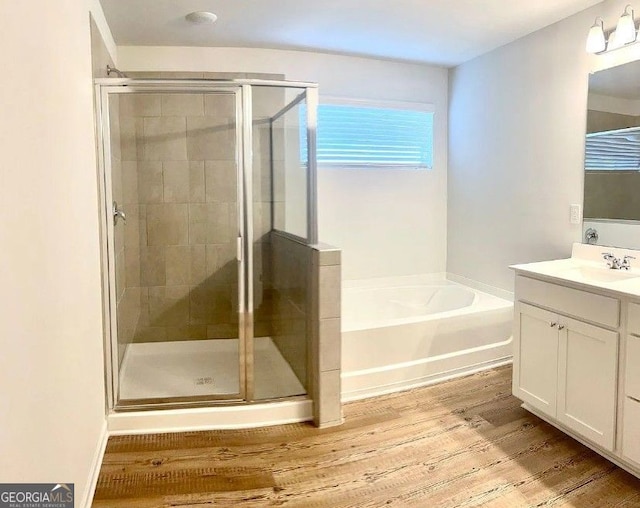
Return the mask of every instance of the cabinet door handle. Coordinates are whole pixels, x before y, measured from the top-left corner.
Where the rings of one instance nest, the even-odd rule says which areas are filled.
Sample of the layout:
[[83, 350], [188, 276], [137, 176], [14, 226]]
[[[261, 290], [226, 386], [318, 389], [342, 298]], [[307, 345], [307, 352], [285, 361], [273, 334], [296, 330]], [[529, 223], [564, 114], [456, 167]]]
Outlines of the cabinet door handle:
[[565, 325], [559, 325], [558, 328], [558, 330], [563, 330], [565, 327]]
[[558, 323], [554, 322], [551, 322], [550, 325], [550, 327], [554, 328], [554, 327], [558, 326]]

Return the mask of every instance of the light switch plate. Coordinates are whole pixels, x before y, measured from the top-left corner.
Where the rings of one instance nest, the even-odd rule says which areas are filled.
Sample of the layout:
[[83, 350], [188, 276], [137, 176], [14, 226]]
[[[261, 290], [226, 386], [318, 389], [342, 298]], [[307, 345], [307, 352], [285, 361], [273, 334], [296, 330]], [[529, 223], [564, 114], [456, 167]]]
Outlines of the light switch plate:
[[571, 204], [570, 207], [570, 223], [573, 224], [580, 224], [581, 222], [581, 205], [579, 204]]

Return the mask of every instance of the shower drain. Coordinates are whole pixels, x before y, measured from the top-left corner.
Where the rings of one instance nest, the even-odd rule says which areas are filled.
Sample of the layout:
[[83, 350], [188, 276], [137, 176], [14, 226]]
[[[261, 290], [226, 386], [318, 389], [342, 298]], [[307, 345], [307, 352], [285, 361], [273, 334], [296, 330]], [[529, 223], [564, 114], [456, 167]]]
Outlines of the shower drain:
[[201, 377], [195, 379], [195, 384], [198, 385], [212, 385], [213, 383], [213, 378], [211, 377]]

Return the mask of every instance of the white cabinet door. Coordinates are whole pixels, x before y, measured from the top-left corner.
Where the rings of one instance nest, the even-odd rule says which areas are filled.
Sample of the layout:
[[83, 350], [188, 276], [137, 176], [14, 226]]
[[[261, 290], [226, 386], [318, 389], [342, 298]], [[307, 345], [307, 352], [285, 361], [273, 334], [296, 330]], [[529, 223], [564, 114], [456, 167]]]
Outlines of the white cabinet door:
[[627, 397], [624, 402], [623, 416], [622, 447], [622, 454], [625, 459], [634, 461], [636, 464], [640, 464], [640, 401], [635, 400]]
[[558, 401], [557, 418], [563, 424], [597, 444], [608, 450], [614, 450], [617, 376], [618, 333], [568, 318], [560, 318], [558, 373]]
[[556, 417], [556, 400], [558, 385], [558, 332], [557, 327], [558, 315], [521, 302], [516, 302], [515, 311], [513, 385], [513, 394], [533, 407], [552, 417]]
[[633, 335], [628, 335], [626, 342], [625, 380], [625, 394], [630, 397], [640, 400], [640, 337]]

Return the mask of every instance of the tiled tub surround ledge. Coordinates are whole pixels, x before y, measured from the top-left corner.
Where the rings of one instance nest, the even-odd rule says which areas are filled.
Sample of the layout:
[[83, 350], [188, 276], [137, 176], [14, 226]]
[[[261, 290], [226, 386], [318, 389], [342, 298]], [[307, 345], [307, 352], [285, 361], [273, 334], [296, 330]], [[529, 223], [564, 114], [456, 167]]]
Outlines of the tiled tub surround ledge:
[[560, 429], [633, 474], [640, 477], [640, 341], [640, 269], [632, 267], [629, 271], [608, 269], [601, 254], [608, 251], [621, 260], [625, 255], [640, 258], [640, 251], [591, 245], [573, 244], [572, 258], [511, 266], [516, 271], [515, 296], [513, 394], [524, 402], [523, 407]]
[[440, 275], [417, 275], [400, 277], [343, 282], [342, 353], [342, 392], [344, 400], [353, 400], [424, 385], [509, 363], [512, 355], [511, 333], [513, 306], [510, 301], [446, 280]]

